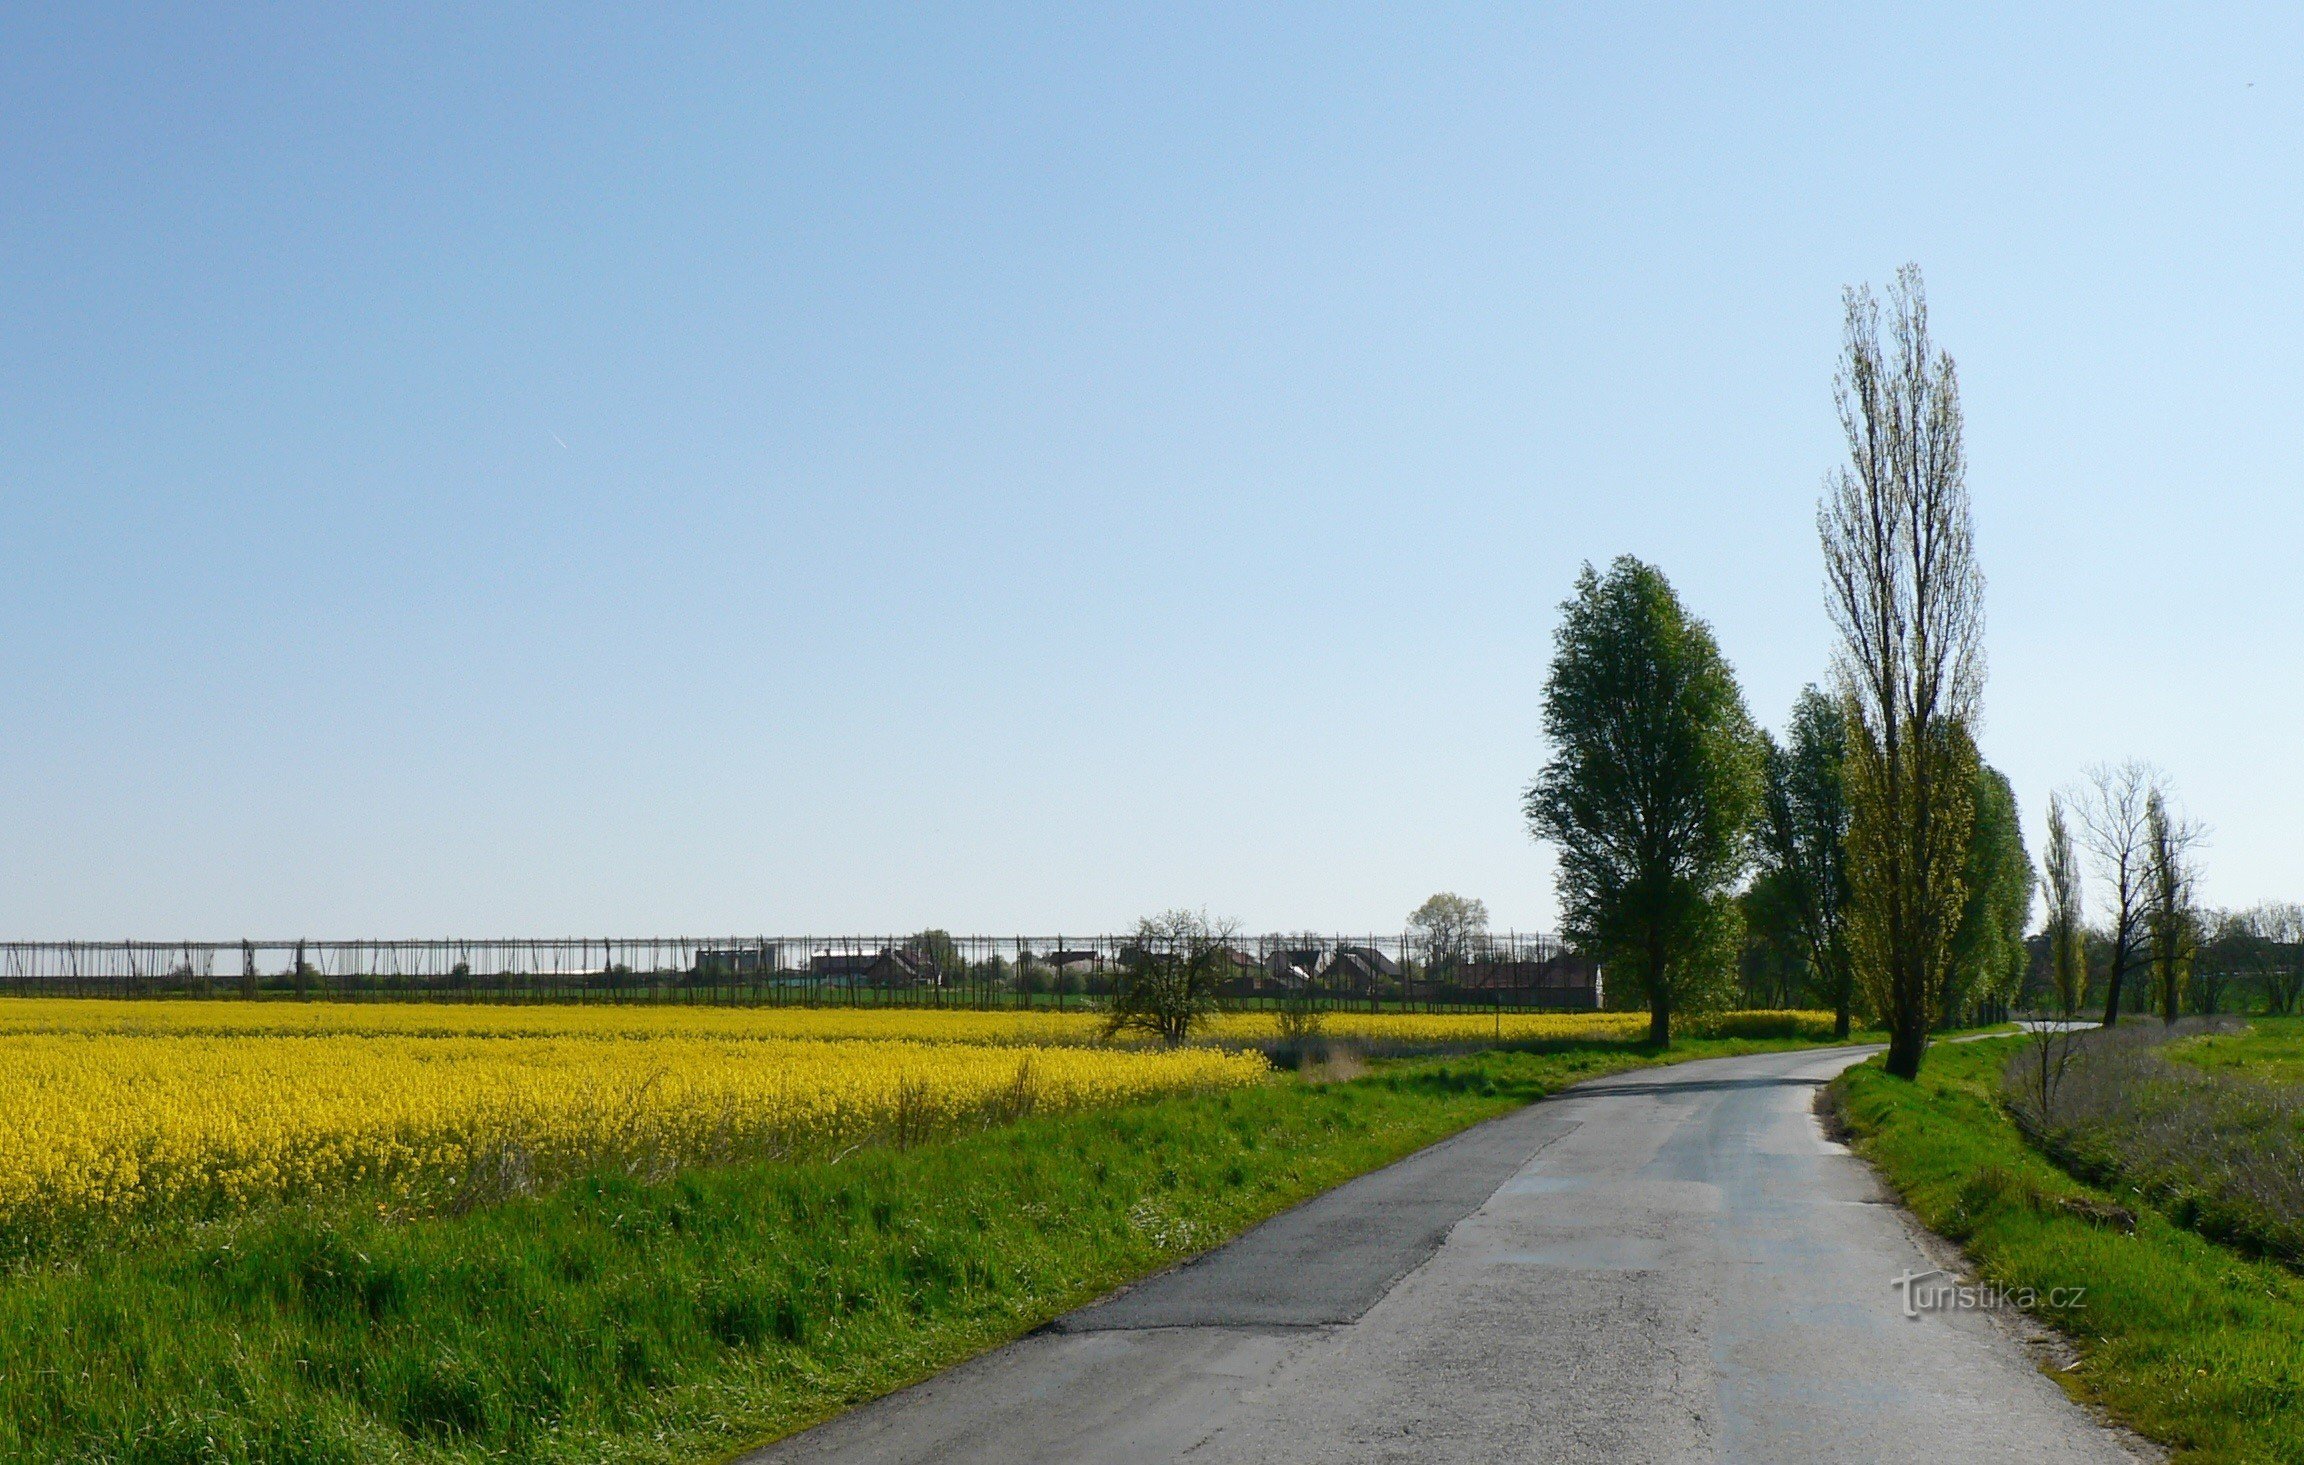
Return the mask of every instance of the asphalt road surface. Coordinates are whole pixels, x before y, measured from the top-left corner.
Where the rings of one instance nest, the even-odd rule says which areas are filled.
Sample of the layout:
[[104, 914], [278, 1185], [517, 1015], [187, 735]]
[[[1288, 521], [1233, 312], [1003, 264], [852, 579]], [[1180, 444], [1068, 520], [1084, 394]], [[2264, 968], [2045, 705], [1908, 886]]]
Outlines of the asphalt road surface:
[[1815, 1088], [1866, 1051], [1845, 1048], [1694, 1062], [1603, 1079], [1474, 1129], [1281, 1215], [1227, 1247], [1072, 1315], [1007, 1347], [750, 1457], [755, 1462], [1446, 1461], [2132, 1461], [2142, 1452], [2067, 1400], [2009, 1328], [1980, 1310], [1910, 1308], [1894, 1279], [1937, 1263], [1864, 1164], [1825, 1139], [1811, 1111]]

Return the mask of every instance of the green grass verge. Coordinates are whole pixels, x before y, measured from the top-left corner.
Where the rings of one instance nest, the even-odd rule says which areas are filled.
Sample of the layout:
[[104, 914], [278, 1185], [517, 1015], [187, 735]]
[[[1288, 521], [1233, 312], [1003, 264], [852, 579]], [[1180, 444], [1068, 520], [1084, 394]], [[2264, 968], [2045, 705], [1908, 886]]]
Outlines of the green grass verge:
[[[1577, 1080], [1662, 1060], [1643, 1048], [1592, 1044], [1389, 1065], [1350, 1083], [1282, 1077], [1252, 1089], [1178, 1098], [1113, 1112], [1049, 1116], [909, 1150], [862, 1150], [836, 1162], [701, 1169], [655, 1185], [603, 1176], [458, 1217], [393, 1218], [371, 1201], [265, 1211], [118, 1245], [95, 1244], [0, 1280], [0, 1459], [123, 1462], [688, 1461], [722, 1457], [917, 1380], [1239, 1231], [1341, 1181]], [[1671, 1061], [1793, 1045], [1725, 1040], [1676, 1046]]]
[[2304, 1280], [2274, 1264], [2246, 1259], [2172, 1223], [2133, 1193], [2113, 1194], [2076, 1181], [2030, 1149], [1995, 1101], [2008, 1040], [1933, 1047], [1916, 1084], [1891, 1079], [1874, 1062], [1848, 1071], [1836, 1091], [1859, 1152], [1875, 1164], [1925, 1225], [1962, 1244], [1984, 1277], [2008, 1289], [2087, 1288], [2080, 1307], [2039, 1313], [2073, 1340], [2081, 1357], [2078, 1366], [2056, 1376], [2067, 1388], [2177, 1451], [2178, 1459], [2203, 1461], [2304, 1461]]
[[2304, 1084], [2304, 1018], [2284, 1016], [2251, 1016], [2247, 1031], [2238, 1034], [2205, 1036], [2180, 1040], [2168, 1046], [2167, 1057], [2213, 1071], [2230, 1072], [2263, 1082]]

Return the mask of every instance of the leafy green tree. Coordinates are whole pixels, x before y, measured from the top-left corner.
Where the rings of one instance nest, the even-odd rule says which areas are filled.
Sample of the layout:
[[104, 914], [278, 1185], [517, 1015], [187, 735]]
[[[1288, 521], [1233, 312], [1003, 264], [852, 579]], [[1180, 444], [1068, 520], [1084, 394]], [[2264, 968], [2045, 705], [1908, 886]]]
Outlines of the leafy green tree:
[[2045, 1122], [2053, 1123], [2060, 1089], [2078, 1050], [2075, 1020], [2086, 994], [2089, 965], [2089, 935], [2084, 924], [2082, 875], [2062, 797], [2052, 794], [2049, 807], [2045, 889], [2046, 913], [2043, 935], [2057, 1021], [2037, 1025], [2027, 1047], [2028, 1060], [2022, 1069], [2032, 1105]]
[[1651, 1014], [1651, 1041], [1669, 1044], [1673, 1011], [1701, 1008], [1732, 984], [1741, 920], [1732, 889], [1748, 862], [1749, 834], [1760, 796], [1759, 745], [1732, 670], [1706, 624], [1689, 614], [1660, 571], [1628, 555], [1617, 558], [1604, 579], [1587, 563], [1564, 610], [1542, 705], [1551, 757], [1524, 798], [1533, 833], [1559, 846], [1559, 887], [1566, 935], [1605, 964], [1613, 987], [1622, 981], [1641, 994]]
[[1484, 901], [1443, 891], [1428, 898], [1406, 920], [1433, 980], [1446, 980], [1488, 935], [1489, 915]]
[[967, 964], [955, 940], [947, 930], [930, 928], [914, 935], [903, 944], [905, 952], [916, 959], [937, 986], [954, 984], [966, 974]]
[[1797, 1007], [1814, 981], [1804, 938], [1799, 928], [1794, 895], [1781, 871], [1761, 869], [1738, 898], [1746, 931], [1740, 965], [1742, 1004], [1756, 1009]]
[[1962, 875], [1965, 899], [1961, 920], [1954, 933], [1951, 969], [1944, 984], [1940, 1018], [1944, 1026], [1954, 1026], [1965, 1003], [2011, 1001], [2022, 983], [2030, 957], [2024, 943], [2037, 878], [2023, 841], [2019, 811], [2012, 785], [2004, 774], [1978, 761], [1975, 766], [1974, 799], [1967, 858]]
[[1848, 940], [1849, 878], [1846, 849], [1850, 815], [1843, 781], [1848, 739], [1845, 717], [1839, 704], [1811, 685], [1796, 700], [1783, 746], [1763, 733], [1764, 795], [1758, 842], [1763, 878], [1772, 884], [1778, 905], [1801, 945], [1813, 980], [1834, 1011], [1836, 1037], [1850, 1034], [1854, 975]]

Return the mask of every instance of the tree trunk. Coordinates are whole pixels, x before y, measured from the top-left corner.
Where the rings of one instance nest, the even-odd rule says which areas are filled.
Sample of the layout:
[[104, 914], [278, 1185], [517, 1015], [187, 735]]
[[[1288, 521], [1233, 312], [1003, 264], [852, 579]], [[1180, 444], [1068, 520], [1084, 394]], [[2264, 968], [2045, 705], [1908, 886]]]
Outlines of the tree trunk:
[[2125, 927], [2116, 927], [2114, 947], [2110, 959], [2103, 1025], [2108, 1028], [2115, 1026], [2119, 1017], [2121, 992], [2125, 973], [2124, 946], [2122, 939]]
[[1926, 1019], [1915, 1022], [1906, 1014], [1899, 1014], [1896, 1019], [1885, 1063], [1885, 1069], [1890, 1075], [1907, 1080], [1916, 1079], [1927, 1043]]
[[1652, 929], [1646, 935], [1644, 955], [1647, 965], [1644, 985], [1649, 999], [1651, 1022], [1649, 1042], [1659, 1047], [1670, 1046], [1671, 989], [1667, 977], [1667, 961], [1661, 936]]
[[1849, 1037], [1851, 1030], [1852, 983], [1843, 981], [1840, 985], [1835, 1008], [1835, 1039], [1844, 1041]]
[[1921, 964], [1925, 958], [1921, 953], [1911, 952], [1902, 956], [1893, 992], [1893, 1010], [1888, 1014], [1891, 1039], [1885, 1062], [1886, 1071], [1895, 1077], [1911, 1080], [1917, 1077], [1927, 1046], [1932, 1017]]

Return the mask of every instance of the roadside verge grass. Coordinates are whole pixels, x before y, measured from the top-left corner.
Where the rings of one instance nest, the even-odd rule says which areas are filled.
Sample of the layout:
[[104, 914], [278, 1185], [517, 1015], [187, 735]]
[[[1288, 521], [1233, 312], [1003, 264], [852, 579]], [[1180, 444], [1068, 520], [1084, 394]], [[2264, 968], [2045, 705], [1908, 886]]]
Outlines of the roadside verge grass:
[[[2061, 1041], [2062, 1074], [2041, 1070], [2029, 1053], [2019, 1053], [2003, 1082], [2003, 1103], [2033, 1146], [2069, 1173], [2089, 1183], [2145, 1196], [2169, 1219], [2224, 1245], [2296, 1268], [2304, 1265], [2304, 1086], [2262, 1079], [2244, 1056], [2255, 1037], [2237, 1017], [2186, 1019], [2168, 1028], [2145, 1019], [2079, 1035], [2066, 1047]], [[2196, 1052], [2215, 1062], [2185, 1061]]]
[[1933, 1047], [1917, 1082], [1890, 1079], [1874, 1061], [1848, 1071], [1834, 1092], [1858, 1151], [1875, 1165], [1925, 1225], [1964, 1246], [1982, 1277], [2008, 1290], [2087, 1288], [2078, 1308], [2039, 1308], [2039, 1316], [2071, 1339], [2080, 1357], [2077, 1366], [2054, 1375], [2063, 1386], [2195, 1462], [2304, 1461], [2304, 1280], [2275, 1264], [2246, 1258], [2174, 1224], [2133, 1191], [2115, 1194], [2077, 1181], [2029, 1148], [1997, 1102], [2000, 1075], [2017, 1038]]
[[91, 1246], [55, 1264], [0, 1279], [0, 1458], [121, 1462], [686, 1461], [722, 1458], [924, 1377], [1154, 1270], [1207, 1249], [1288, 1206], [1466, 1127], [1580, 1080], [1636, 1066], [1794, 1044], [1729, 1040], [1681, 1044], [1669, 1054], [1607, 1044], [1388, 1064], [1344, 1083], [1280, 1075], [1265, 1084], [1099, 1112], [1048, 1115], [907, 1149], [865, 1148], [831, 1161], [702, 1167], [654, 1184], [605, 1174], [457, 1216], [406, 1216], [370, 1199], [264, 1209], [119, 1246]]

